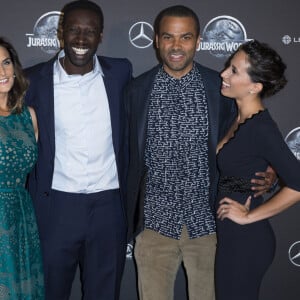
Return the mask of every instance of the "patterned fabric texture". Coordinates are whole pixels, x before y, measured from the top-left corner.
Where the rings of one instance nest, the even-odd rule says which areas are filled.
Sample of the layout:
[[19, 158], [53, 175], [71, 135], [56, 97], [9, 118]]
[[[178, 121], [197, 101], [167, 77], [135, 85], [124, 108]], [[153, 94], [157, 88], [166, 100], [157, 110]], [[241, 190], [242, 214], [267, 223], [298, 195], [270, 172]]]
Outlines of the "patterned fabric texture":
[[0, 254], [0, 300], [40, 300], [44, 299], [44, 283], [39, 238], [35, 216], [31, 198], [29, 193], [24, 189], [27, 175], [32, 168], [37, 158], [37, 149], [31, 117], [26, 107], [21, 114], [12, 114], [6, 117], [0, 116]]
[[209, 204], [208, 131], [208, 112], [206, 95], [200, 72], [194, 67], [191, 71], [180, 79], [176, 79], [170, 76], [161, 68], [156, 76], [150, 97], [146, 151], [145, 159], [148, 170], [146, 185], [145, 206], [144, 212], [145, 222], [145, 227], [171, 238], [180, 239], [183, 225], [186, 225], [190, 238], [195, 238], [215, 232], [215, 222]]

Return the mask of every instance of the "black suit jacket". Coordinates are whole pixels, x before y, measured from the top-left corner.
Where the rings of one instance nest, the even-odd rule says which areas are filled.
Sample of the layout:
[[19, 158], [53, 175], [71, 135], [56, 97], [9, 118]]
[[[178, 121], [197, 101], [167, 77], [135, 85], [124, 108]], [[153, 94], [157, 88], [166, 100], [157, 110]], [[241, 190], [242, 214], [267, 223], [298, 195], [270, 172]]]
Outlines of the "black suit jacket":
[[[55, 144], [54, 115], [54, 98], [53, 75], [53, 65], [57, 57], [53, 57], [50, 61], [36, 65], [25, 70], [25, 72], [30, 82], [30, 85], [25, 97], [25, 101], [27, 105], [31, 106], [35, 109], [38, 121], [39, 132], [38, 149], [38, 159], [35, 167], [29, 177], [28, 185], [29, 191], [33, 199], [37, 215], [38, 222], [41, 232], [47, 220], [51, 196], [51, 189], [54, 166]], [[124, 88], [132, 76], [132, 67], [130, 62], [126, 59], [111, 58], [100, 56], [98, 58], [104, 74], [103, 78], [109, 103], [112, 131], [112, 137], [121, 191], [121, 195], [125, 196], [125, 181], [127, 162], [127, 156], [125, 152], [124, 129], [125, 116], [124, 99]]]
[[[126, 95], [125, 99], [127, 119], [127, 132], [129, 144], [129, 165], [127, 181], [127, 216], [129, 229], [128, 230], [128, 239], [130, 240], [138, 234], [143, 228], [144, 199], [145, 185], [145, 179], [147, 172], [144, 159], [145, 148], [147, 132], [147, 123], [149, 102], [149, 98], [156, 74], [161, 66], [159, 65], [149, 71], [141, 75], [131, 82], [126, 89]], [[233, 100], [224, 97], [220, 94], [221, 80], [217, 72], [196, 63], [196, 66], [200, 72], [203, 79], [208, 103], [209, 125], [209, 139], [208, 143], [209, 149], [209, 161], [210, 193], [211, 207], [213, 208], [217, 182], [216, 151], [216, 147], [219, 140], [225, 133], [235, 114], [235, 105]]]

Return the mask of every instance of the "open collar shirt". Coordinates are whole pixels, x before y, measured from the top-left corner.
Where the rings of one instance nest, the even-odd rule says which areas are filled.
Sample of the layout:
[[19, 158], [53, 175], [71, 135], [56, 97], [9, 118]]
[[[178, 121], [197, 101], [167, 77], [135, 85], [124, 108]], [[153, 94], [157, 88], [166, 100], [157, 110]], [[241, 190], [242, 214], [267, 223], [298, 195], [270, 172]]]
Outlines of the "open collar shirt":
[[55, 152], [54, 171], [52, 184], [52, 188], [60, 191], [76, 193], [91, 193], [118, 188], [119, 184], [115, 157], [112, 140], [112, 132], [109, 105], [103, 78], [104, 75], [96, 55], [94, 57], [94, 67], [92, 71], [83, 75], [68, 75], [58, 60], [65, 55], [63, 49], [59, 54], [54, 66], [54, 103], [55, 125]]

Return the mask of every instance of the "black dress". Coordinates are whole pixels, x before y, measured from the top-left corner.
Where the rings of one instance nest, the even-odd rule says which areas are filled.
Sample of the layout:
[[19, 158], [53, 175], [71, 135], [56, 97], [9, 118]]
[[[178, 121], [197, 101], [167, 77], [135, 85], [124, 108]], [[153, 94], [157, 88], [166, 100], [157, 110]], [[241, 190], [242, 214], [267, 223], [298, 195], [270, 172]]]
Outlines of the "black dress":
[[[226, 196], [244, 204], [248, 196], [252, 195], [250, 179], [255, 177], [255, 172], [266, 170], [267, 166], [271, 165], [276, 171], [281, 180], [290, 188], [300, 191], [300, 163], [291, 152], [284, 141], [278, 128], [266, 109], [254, 115], [239, 126], [233, 138], [228, 141], [219, 152], [217, 158], [220, 175], [217, 203], [216, 208], [220, 200]], [[268, 220], [259, 221], [248, 225], [240, 225], [228, 219], [217, 220], [217, 227], [218, 241], [216, 259], [216, 300], [256, 300], [259, 296], [259, 289], [263, 276], [272, 262], [275, 251], [275, 238]], [[251, 209], [260, 205], [264, 201], [262, 196], [251, 200]]]

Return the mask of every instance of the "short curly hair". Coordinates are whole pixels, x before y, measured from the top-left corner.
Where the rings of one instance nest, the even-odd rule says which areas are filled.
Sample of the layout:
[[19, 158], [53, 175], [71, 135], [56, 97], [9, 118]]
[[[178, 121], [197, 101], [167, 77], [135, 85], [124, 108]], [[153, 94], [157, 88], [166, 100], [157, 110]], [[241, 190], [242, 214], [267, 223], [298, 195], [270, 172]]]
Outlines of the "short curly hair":
[[189, 17], [193, 19], [195, 23], [195, 27], [197, 35], [201, 34], [200, 33], [200, 24], [199, 19], [197, 15], [193, 10], [188, 7], [181, 5], [174, 5], [176, 6], [171, 6], [164, 9], [158, 14], [154, 22], [154, 28], [155, 34], [159, 35], [160, 31], [160, 26], [161, 22], [164, 17]]
[[62, 27], [64, 26], [65, 22], [65, 21], [70, 13], [77, 10], [88, 10], [93, 12], [98, 16], [99, 22], [100, 31], [102, 34], [104, 27], [104, 16], [101, 7], [97, 4], [91, 1], [85, 0], [78, 0], [67, 3], [63, 8], [61, 12], [63, 16], [61, 22]]

